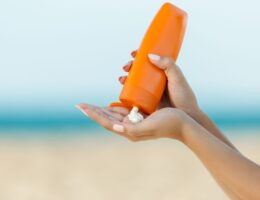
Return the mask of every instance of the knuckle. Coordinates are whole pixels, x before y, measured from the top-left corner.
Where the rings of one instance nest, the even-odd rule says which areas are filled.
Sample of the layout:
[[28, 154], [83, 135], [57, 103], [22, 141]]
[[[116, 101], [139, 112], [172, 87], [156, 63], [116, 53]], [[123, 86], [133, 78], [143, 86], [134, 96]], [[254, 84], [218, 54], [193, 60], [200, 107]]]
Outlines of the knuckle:
[[173, 59], [167, 56], [165, 56], [161, 58], [161, 61], [164, 66], [168, 67], [173, 66], [174, 62], [175, 61], [171, 60]]

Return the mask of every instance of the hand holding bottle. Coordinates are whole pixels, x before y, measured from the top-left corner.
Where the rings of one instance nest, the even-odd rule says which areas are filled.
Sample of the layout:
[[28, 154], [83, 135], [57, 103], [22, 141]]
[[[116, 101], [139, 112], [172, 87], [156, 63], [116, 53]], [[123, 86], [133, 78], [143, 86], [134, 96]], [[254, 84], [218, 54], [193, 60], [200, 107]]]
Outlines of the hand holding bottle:
[[[178, 139], [182, 138], [183, 128], [190, 123], [195, 122], [184, 112], [190, 113], [194, 110], [194, 114], [198, 109], [196, 99], [192, 91], [178, 66], [174, 63], [172, 59], [152, 54], [149, 54], [148, 57], [153, 64], [165, 71], [168, 81], [167, 88], [157, 111], [148, 116], [144, 114], [144, 121], [136, 124], [131, 123], [128, 119], [129, 109], [122, 107], [110, 107], [102, 108], [87, 104], [80, 104], [79, 107], [83, 113], [87, 114], [91, 118], [107, 129], [125, 137], [133, 141], [166, 137]], [[130, 64], [123, 67], [125, 71], [129, 71], [131, 67], [131, 61]], [[119, 79], [123, 85], [125, 77], [124, 77]], [[136, 51], [132, 54], [135, 55]]]
[[[195, 95], [188, 83], [181, 70], [175, 63], [172, 58], [153, 54], [149, 54], [148, 56], [151, 62], [157, 67], [165, 71], [167, 79], [167, 85], [164, 93], [158, 108], [168, 107], [172, 107], [177, 108], [183, 111], [189, 115], [194, 118], [198, 118], [200, 111]], [[125, 72], [129, 72], [131, 70], [132, 60], [122, 67]], [[118, 79], [122, 85], [126, 81], [127, 76], [122, 76]], [[137, 51], [133, 51], [131, 54], [134, 59], [136, 57]]]

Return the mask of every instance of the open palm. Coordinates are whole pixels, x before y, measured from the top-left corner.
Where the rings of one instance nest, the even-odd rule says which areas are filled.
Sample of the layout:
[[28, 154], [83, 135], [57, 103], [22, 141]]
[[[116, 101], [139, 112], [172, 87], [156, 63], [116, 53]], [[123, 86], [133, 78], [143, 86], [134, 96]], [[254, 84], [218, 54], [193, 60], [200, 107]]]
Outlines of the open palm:
[[136, 141], [166, 137], [171, 137], [178, 138], [182, 126], [187, 118], [184, 112], [178, 109], [170, 108], [163, 108], [156, 111], [148, 116], [144, 114], [144, 119], [142, 122], [135, 124], [128, 120], [129, 109], [122, 107], [107, 107], [103, 108], [88, 104], [79, 104], [77, 107], [85, 114], [92, 119], [108, 130], [116, 133], [127, 138], [132, 141]]
[[[130, 111], [126, 108], [122, 107], [107, 107], [103, 108], [87, 104], [79, 104], [78, 108], [83, 112], [102, 126], [107, 129], [134, 141], [162, 137], [170, 137], [174, 135], [173, 137], [178, 138], [179, 130], [183, 123], [183, 119], [187, 119], [187, 114], [195, 119], [196, 113], [198, 109], [196, 98], [194, 94], [181, 71], [171, 58], [158, 56], [159, 55], [149, 54], [150, 61], [157, 67], [165, 71], [167, 79], [167, 86], [156, 111], [148, 116], [143, 114], [144, 120], [140, 123], [134, 124], [128, 120], [128, 115]], [[129, 61], [123, 68], [124, 71], [128, 73], [131, 69], [133, 61]], [[120, 76], [119, 80], [121, 84], [125, 83], [127, 76]], [[135, 51], [130, 54], [135, 57], [138, 51]]]
[[[123, 124], [121, 123], [128, 124], [132, 124], [132, 122], [128, 120], [128, 115], [130, 111], [126, 108], [122, 107], [99, 107], [94, 105], [86, 104], [80, 104], [76, 106], [82, 111], [82, 112], [95, 121], [105, 128], [110, 131], [114, 131], [113, 129], [113, 125], [116, 124]], [[125, 134], [118, 132], [116, 132], [120, 135], [126, 137], [131, 140], [135, 140], [134, 137], [131, 137]], [[148, 116], [144, 115], [144, 119]]]

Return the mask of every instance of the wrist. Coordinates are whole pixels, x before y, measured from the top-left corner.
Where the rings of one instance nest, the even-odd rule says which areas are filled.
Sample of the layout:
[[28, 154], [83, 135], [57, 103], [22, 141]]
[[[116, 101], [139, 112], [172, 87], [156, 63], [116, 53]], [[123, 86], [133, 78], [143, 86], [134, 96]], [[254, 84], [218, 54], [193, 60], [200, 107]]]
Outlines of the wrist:
[[192, 134], [196, 133], [197, 132], [198, 132], [201, 127], [201, 125], [196, 121], [192, 118], [188, 117], [190, 118], [185, 122], [187, 123], [184, 123], [182, 127], [181, 136], [179, 140], [184, 144], [187, 146], [188, 146], [188, 142]]
[[[194, 123], [196, 123], [196, 121], [190, 116], [185, 112], [182, 110], [174, 108], [172, 108], [172, 120], [170, 116], [169, 119], [170, 121], [168, 131], [169, 129], [170, 134], [168, 134], [168, 137], [174, 139], [178, 140], [182, 142], [184, 140], [185, 134], [186, 131], [190, 130]], [[175, 122], [171, 124], [171, 120]]]
[[191, 112], [188, 113], [191, 118], [192, 118], [198, 123], [202, 125], [202, 124], [205, 120], [207, 117], [203, 111], [198, 107], [194, 108]]

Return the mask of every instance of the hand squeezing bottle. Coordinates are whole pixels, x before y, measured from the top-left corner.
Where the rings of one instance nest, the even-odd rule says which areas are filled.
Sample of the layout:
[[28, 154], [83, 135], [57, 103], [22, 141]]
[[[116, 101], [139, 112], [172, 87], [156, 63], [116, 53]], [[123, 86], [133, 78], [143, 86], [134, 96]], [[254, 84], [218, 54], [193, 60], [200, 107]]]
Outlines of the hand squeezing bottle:
[[184, 11], [169, 3], [165, 3], [160, 9], [150, 25], [138, 50], [136, 57], [133, 62], [131, 69], [125, 82], [119, 98], [120, 102], [111, 103], [110, 106], [122, 106], [130, 109], [134, 107], [136, 112], [136, 108], [146, 114], [150, 114], [156, 110], [164, 91], [166, 84], [166, 77], [164, 72], [153, 65], [148, 59], [148, 54], [150, 53], [172, 57], [176, 62], [183, 39], [186, 27], [187, 15]]

